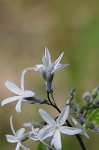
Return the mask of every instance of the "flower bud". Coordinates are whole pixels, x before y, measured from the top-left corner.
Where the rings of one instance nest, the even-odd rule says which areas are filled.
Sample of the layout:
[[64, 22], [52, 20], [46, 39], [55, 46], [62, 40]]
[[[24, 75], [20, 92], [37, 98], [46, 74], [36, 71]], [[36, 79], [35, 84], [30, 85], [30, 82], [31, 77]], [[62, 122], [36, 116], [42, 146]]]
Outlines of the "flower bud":
[[89, 92], [85, 92], [82, 97], [84, 98], [82, 99], [84, 99], [88, 102], [90, 102], [91, 98], [91, 96]]
[[26, 101], [31, 104], [38, 103], [42, 104], [46, 102], [46, 100], [44, 99], [33, 97], [28, 97], [24, 98], [26, 100], [25, 103]]
[[99, 93], [99, 85], [93, 90], [92, 95], [94, 99]]

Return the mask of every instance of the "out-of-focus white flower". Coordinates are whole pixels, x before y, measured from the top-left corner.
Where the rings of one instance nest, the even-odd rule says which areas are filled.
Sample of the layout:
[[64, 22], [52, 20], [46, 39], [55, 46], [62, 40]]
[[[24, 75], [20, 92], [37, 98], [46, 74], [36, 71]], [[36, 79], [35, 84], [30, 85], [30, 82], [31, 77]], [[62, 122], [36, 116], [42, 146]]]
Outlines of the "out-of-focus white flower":
[[69, 113], [69, 105], [67, 104], [66, 106], [60, 114], [58, 118], [56, 120], [50, 116], [47, 112], [42, 109], [39, 109], [39, 112], [41, 116], [45, 121], [45, 123], [46, 121], [48, 125], [47, 125], [43, 128], [42, 129], [42, 136], [44, 140], [43, 134], [46, 137], [44, 138], [51, 137], [53, 134], [52, 142], [56, 150], [61, 150], [62, 147], [61, 142], [61, 133], [68, 134], [66, 135], [71, 135], [78, 134], [82, 132], [82, 130], [78, 128], [69, 127], [64, 125], [64, 123], [65, 123]]
[[13, 96], [5, 99], [1, 102], [1, 106], [2, 106], [9, 103], [17, 100], [18, 101], [16, 107], [15, 108], [18, 113], [22, 112], [21, 111], [21, 102], [24, 101], [26, 102], [28, 100], [23, 99], [29, 97], [34, 97], [35, 95], [35, 93], [29, 90], [24, 90], [24, 76], [25, 72], [22, 72], [21, 78], [20, 81], [20, 88], [16, 85], [13, 83], [9, 81], [6, 81], [5, 86], [12, 92], [18, 95], [19, 96]]
[[44, 129], [42, 131], [42, 127], [41, 129], [38, 127], [34, 127], [32, 120], [31, 122], [22, 124], [24, 125], [24, 126], [32, 129], [33, 130], [28, 133], [28, 138], [33, 140], [34, 141], [38, 142], [36, 141], [38, 141], [44, 144], [45, 146], [50, 148], [53, 149], [51, 146], [46, 143], [46, 141], [51, 141], [51, 137], [52, 139], [51, 135], [50, 137], [46, 137], [46, 135]]
[[13, 125], [12, 118], [12, 117], [11, 115], [10, 122], [11, 129], [14, 135], [8, 135], [7, 133], [6, 137], [7, 141], [11, 143], [17, 143], [15, 150], [19, 150], [21, 146], [23, 150], [30, 150], [30, 149], [22, 145], [22, 141], [25, 141], [27, 138], [28, 137], [24, 134], [25, 130], [26, 129], [22, 128], [15, 132]]

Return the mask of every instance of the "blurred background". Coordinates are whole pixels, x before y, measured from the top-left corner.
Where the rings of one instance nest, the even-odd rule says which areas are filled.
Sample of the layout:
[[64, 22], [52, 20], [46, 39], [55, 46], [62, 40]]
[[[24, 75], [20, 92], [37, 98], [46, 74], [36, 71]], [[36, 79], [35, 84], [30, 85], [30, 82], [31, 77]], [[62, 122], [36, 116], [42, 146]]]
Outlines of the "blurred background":
[[[61, 63], [68, 63], [71, 65], [66, 68], [56, 73], [53, 84], [55, 99], [61, 110], [63, 108], [66, 102], [66, 96], [75, 85], [77, 91], [75, 100], [80, 104], [83, 104], [82, 95], [85, 91], [91, 92], [99, 83], [99, 0], [74, 0], [47, 0], [49, 1], [43, 0], [0, 0], [0, 93], [1, 101], [6, 98], [13, 95], [5, 86], [5, 81], [9, 80], [16, 84], [20, 86], [20, 81], [21, 71], [25, 68], [33, 66], [36, 64], [41, 63], [44, 52], [45, 47], [48, 47], [52, 57], [52, 62], [56, 60], [59, 55], [63, 52], [65, 53]], [[53, 108], [49, 108], [45, 106], [37, 105], [22, 104], [22, 114], [17, 114], [14, 108], [15, 108], [16, 102], [15, 102], [4, 106], [5, 107], [0, 107], [0, 150], [4, 150], [8, 149], [11, 150], [15, 149], [15, 144], [11, 144], [6, 141], [5, 134], [12, 134], [9, 121], [11, 115], [13, 114], [13, 120], [15, 129], [17, 130], [22, 127], [22, 123], [27, 122], [32, 118], [34, 121], [38, 121], [40, 117], [38, 113], [38, 108], [42, 107], [46, 110], [50, 112], [55, 116], [57, 113]], [[25, 88], [34, 91], [38, 97], [44, 98], [46, 97], [45, 88], [45, 84], [39, 74], [35, 72], [29, 71], [25, 77]], [[62, 136], [63, 150], [81, 149], [78, 142], [74, 136]], [[83, 138], [86, 145], [87, 150], [99, 150], [99, 143], [98, 141], [99, 137], [99, 133], [89, 132], [90, 140]], [[32, 141], [28, 141], [25, 145], [31, 149], [37, 149], [37, 142], [36, 144]]]

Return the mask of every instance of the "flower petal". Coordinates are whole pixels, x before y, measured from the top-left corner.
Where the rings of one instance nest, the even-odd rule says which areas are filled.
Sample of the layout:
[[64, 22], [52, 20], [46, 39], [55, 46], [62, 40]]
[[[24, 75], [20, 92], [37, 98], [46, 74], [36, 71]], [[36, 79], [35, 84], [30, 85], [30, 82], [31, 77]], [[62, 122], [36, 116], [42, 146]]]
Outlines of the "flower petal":
[[69, 114], [69, 106], [68, 103], [60, 114], [58, 118], [57, 117], [57, 122], [59, 125], [63, 125], [65, 122]]
[[10, 126], [12, 131], [14, 135], [16, 135], [13, 124], [12, 117], [14, 116], [11, 116], [10, 119]]
[[41, 72], [45, 70], [45, 69], [44, 65], [40, 64], [36, 64], [38, 65], [35, 65], [34, 70], [37, 71], [41, 71]]
[[50, 125], [48, 125], [44, 126], [39, 132], [38, 135], [38, 139], [41, 141], [51, 137], [53, 134], [55, 129]]
[[20, 128], [22, 129], [17, 130], [16, 135], [19, 139], [22, 138], [23, 133], [24, 135], [25, 129], [26, 128]]
[[54, 68], [52, 72], [53, 73], [64, 68], [68, 66], [70, 64], [66, 64], [62, 65], [61, 64], [56, 67], [58, 68]]
[[54, 68], [58, 68], [57, 67], [59, 64], [63, 56], [64, 52], [63, 52], [54, 63], [55, 64]]
[[71, 117], [72, 120], [76, 127], [78, 124], [78, 123], [74, 117]]
[[15, 108], [18, 113], [21, 113], [22, 112], [21, 108], [21, 104], [22, 100], [21, 98], [17, 103]]
[[62, 126], [61, 128], [60, 126], [60, 131], [65, 134], [69, 135], [73, 135], [82, 133], [82, 130], [81, 129], [72, 127]]
[[58, 130], [56, 130], [55, 134], [54, 132], [53, 143], [56, 150], [61, 150], [62, 147], [61, 142], [61, 138], [60, 131]]
[[20, 144], [23, 149], [24, 150], [30, 150], [30, 149], [24, 146], [20, 143]]
[[56, 124], [55, 120], [44, 110], [43, 109], [39, 109], [39, 112], [41, 116], [47, 123], [52, 125]]
[[12, 92], [16, 94], [20, 95], [21, 91], [21, 89], [15, 84], [9, 81], [6, 81], [5, 86]]
[[15, 136], [11, 135], [6, 135], [6, 137], [7, 141], [11, 143], [15, 143], [19, 141], [18, 140]]
[[21, 145], [19, 141], [16, 146], [15, 150], [19, 150]]
[[24, 93], [24, 97], [34, 97], [35, 93], [29, 90], [25, 90]]
[[27, 70], [23, 70], [22, 73], [20, 80], [20, 86], [22, 91], [24, 91], [24, 78], [26, 71]]
[[2, 106], [11, 102], [13, 102], [20, 99], [20, 96], [12, 96], [14, 97], [10, 97], [5, 99], [1, 102], [1, 106]]
[[43, 61], [44, 66], [49, 67], [49, 66], [51, 63], [51, 57], [47, 47], [45, 47], [45, 54], [42, 59], [42, 63]]
[[88, 134], [87, 134], [82, 125], [78, 123], [74, 117], [71, 117], [72, 120], [76, 127], [82, 130], [82, 133], [80, 134], [82, 134], [88, 138], [89, 138]]

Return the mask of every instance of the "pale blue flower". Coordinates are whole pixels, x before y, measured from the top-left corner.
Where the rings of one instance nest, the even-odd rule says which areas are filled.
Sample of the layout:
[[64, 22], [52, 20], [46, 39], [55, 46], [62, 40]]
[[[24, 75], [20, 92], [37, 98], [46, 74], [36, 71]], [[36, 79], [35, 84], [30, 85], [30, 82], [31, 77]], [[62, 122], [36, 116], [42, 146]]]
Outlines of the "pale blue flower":
[[67, 104], [66, 106], [60, 114], [58, 118], [56, 120], [50, 116], [47, 112], [42, 109], [39, 109], [39, 112], [41, 116], [45, 121], [47, 124], [42, 130], [42, 134], [43, 132], [42, 137], [44, 134], [46, 138], [49, 137], [51, 137], [53, 134], [52, 142], [56, 150], [61, 150], [62, 147], [61, 142], [61, 133], [67, 134], [68, 135], [72, 135], [81, 133], [82, 131], [81, 129], [72, 127], [67, 127], [69, 126], [64, 125], [69, 114], [69, 105]]
[[30, 149], [22, 145], [22, 141], [24, 141], [24, 140], [28, 138], [26, 137], [29, 137], [24, 134], [25, 130], [26, 129], [22, 128], [15, 132], [12, 120], [12, 116], [11, 115], [10, 122], [10, 126], [12, 131], [14, 135], [11, 135], [7, 134], [6, 137], [7, 141], [11, 143], [17, 143], [15, 150], [19, 150], [21, 146], [23, 150], [30, 150]]
[[35, 93], [29, 90], [24, 90], [24, 74], [25, 74], [23, 71], [21, 76], [20, 83], [20, 88], [15, 84], [9, 81], [6, 81], [5, 85], [9, 90], [15, 94], [19, 95], [17, 96], [13, 96], [5, 99], [1, 102], [1, 106], [2, 106], [11, 102], [13, 102], [17, 100], [18, 101], [16, 107], [15, 108], [18, 113], [22, 112], [21, 111], [21, 103], [22, 101], [27, 102], [27, 100], [23, 99], [29, 97], [34, 97], [35, 95]]

